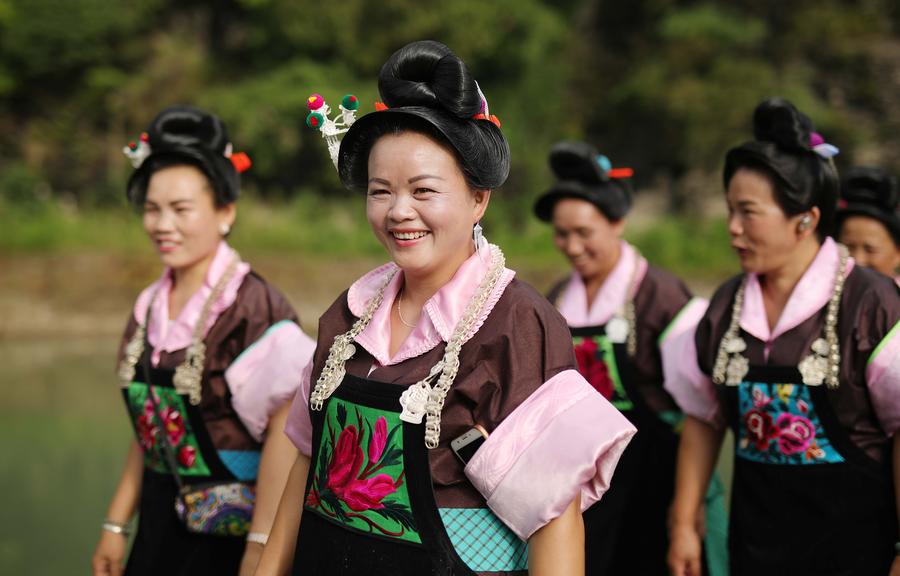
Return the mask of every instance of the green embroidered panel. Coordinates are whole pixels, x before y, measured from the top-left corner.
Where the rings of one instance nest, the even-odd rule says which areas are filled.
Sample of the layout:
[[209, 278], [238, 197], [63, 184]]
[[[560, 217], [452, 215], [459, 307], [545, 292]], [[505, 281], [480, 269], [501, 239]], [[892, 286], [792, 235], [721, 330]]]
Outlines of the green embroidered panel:
[[604, 333], [589, 337], [575, 337], [573, 340], [579, 371], [585, 379], [620, 411], [634, 410], [634, 404], [627, 394], [622, 384], [612, 343]]
[[404, 478], [403, 435], [399, 414], [358, 405], [333, 397], [327, 404], [324, 429], [314, 472], [313, 482], [305, 503], [305, 508], [352, 530], [421, 544]]
[[[159, 407], [159, 415], [162, 419], [169, 442], [173, 448], [179, 466], [178, 473], [184, 476], [208, 476], [210, 472], [201, 452], [197, 440], [187, 416], [187, 411], [182, 397], [173, 388], [157, 387], [154, 389]], [[159, 421], [154, 414], [153, 405], [148, 395], [148, 387], [145, 383], [133, 382], [127, 389], [128, 408], [131, 414], [138, 441], [143, 450], [145, 466], [159, 473], [170, 473], [163, 447], [159, 427]]]

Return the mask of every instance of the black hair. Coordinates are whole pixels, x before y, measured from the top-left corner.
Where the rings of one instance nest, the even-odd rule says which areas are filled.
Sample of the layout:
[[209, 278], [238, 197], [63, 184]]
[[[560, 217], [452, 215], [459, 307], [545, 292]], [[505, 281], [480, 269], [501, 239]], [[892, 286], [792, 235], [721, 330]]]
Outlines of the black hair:
[[213, 193], [215, 206], [221, 207], [234, 202], [240, 194], [240, 177], [235, 167], [226, 154], [230, 152], [230, 142], [225, 124], [214, 115], [190, 106], [178, 105], [166, 108], [155, 117], [146, 130], [146, 144], [150, 149], [150, 153], [130, 177], [126, 190], [128, 198], [135, 206], [143, 205], [150, 178], [157, 170], [179, 165], [189, 165], [198, 168], [207, 178]]
[[775, 200], [787, 216], [795, 216], [818, 206], [821, 216], [816, 230], [819, 242], [832, 233], [834, 216], [837, 206], [839, 186], [837, 172], [832, 161], [819, 155], [811, 148], [812, 121], [790, 102], [782, 98], [775, 97], [765, 100], [756, 107], [753, 117], [754, 140], [746, 142], [728, 151], [725, 161], [724, 182], [726, 189], [738, 169], [747, 168], [765, 173], [772, 183]]
[[847, 217], [855, 215], [865, 216], [879, 221], [891, 235], [895, 245], [900, 246], [900, 218], [897, 211], [900, 195], [896, 179], [883, 169], [874, 167], [855, 167], [850, 169], [842, 182], [841, 191], [841, 199], [836, 219], [838, 231]]
[[344, 136], [340, 146], [338, 170], [343, 184], [351, 190], [364, 191], [368, 188], [368, 159], [371, 148], [381, 136], [409, 131], [420, 132], [447, 146], [455, 153], [468, 185], [474, 189], [491, 189], [501, 186], [508, 176], [510, 163], [509, 145], [499, 128], [492, 121], [472, 117], [486, 112], [486, 104], [476, 82], [463, 61], [445, 45], [435, 41], [418, 41], [407, 45], [395, 52], [384, 64], [379, 75], [379, 92], [388, 109], [368, 114], [358, 119]]
[[556, 203], [563, 198], [578, 198], [593, 204], [609, 221], [614, 222], [622, 220], [630, 210], [632, 203], [632, 188], [628, 180], [621, 178], [610, 178], [608, 160], [591, 145], [583, 142], [559, 142], [552, 147], [549, 156], [549, 163], [558, 181], [534, 203], [534, 211], [537, 217], [546, 222], [551, 221]]

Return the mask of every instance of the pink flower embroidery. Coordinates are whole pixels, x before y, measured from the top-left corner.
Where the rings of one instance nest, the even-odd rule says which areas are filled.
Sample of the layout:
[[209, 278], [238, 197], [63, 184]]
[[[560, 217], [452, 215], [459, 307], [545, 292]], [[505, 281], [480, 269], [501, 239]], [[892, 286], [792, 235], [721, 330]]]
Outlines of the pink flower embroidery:
[[162, 411], [161, 415], [165, 426], [169, 442], [173, 446], [177, 446], [183, 438], [186, 430], [183, 418], [180, 412], [171, 407], [165, 407]]
[[595, 341], [591, 338], [584, 338], [580, 344], [575, 346], [575, 352], [579, 371], [586, 380], [600, 393], [607, 399], [611, 399], [614, 391], [614, 384], [610, 376], [607, 364], [602, 360], [598, 358], [598, 348]]
[[782, 453], [786, 455], [801, 453], [805, 454], [810, 444], [815, 438], [815, 429], [811, 421], [806, 417], [783, 412], [776, 421], [775, 425], [779, 432], [778, 439], [778, 446]]
[[190, 468], [193, 467], [196, 461], [196, 450], [193, 446], [185, 445], [178, 451], [178, 461], [180, 465], [186, 468]]
[[360, 511], [383, 508], [382, 499], [397, 490], [392, 478], [386, 474], [379, 474], [374, 477], [362, 480], [354, 480], [347, 486], [343, 494], [342, 500], [354, 511]]
[[341, 431], [328, 468], [328, 477], [327, 486], [334, 494], [343, 500], [343, 494], [350, 482], [356, 479], [362, 466], [363, 456], [362, 450], [358, 443], [358, 434], [356, 426], [350, 425]]
[[143, 450], [146, 451], [152, 450], [156, 444], [156, 435], [158, 431], [154, 418], [144, 413], [137, 418], [137, 430], [140, 444]]
[[368, 459], [370, 463], [378, 462], [384, 450], [387, 438], [387, 422], [384, 416], [380, 416], [376, 422], [369, 445], [368, 452]]

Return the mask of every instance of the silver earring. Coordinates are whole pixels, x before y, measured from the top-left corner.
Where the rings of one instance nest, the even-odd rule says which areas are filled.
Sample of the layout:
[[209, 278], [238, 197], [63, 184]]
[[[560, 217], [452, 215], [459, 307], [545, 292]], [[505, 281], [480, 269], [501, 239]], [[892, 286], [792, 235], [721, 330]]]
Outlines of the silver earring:
[[221, 235], [221, 236], [226, 237], [230, 232], [231, 228], [229, 224], [225, 223], [221, 223], [219, 227], [219, 231]]
[[801, 218], [799, 225], [800, 225], [800, 230], [803, 231], [807, 230], [810, 227], [811, 223], [811, 217], [808, 215], [806, 215]]
[[475, 245], [476, 253], [481, 255], [481, 246], [483, 242], [483, 228], [478, 221], [473, 228], [473, 240]]

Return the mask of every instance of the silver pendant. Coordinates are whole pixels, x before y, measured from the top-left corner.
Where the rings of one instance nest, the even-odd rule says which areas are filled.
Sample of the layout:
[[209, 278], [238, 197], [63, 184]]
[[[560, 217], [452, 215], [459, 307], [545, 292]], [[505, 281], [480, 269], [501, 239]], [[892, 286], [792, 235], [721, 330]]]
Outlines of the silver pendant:
[[735, 354], [729, 358], [726, 370], [726, 385], [731, 386], [737, 386], [741, 384], [749, 370], [749, 362], [747, 358], [741, 355]]
[[418, 383], [409, 387], [401, 394], [400, 403], [402, 407], [402, 411], [400, 415], [400, 420], [414, 424], [420, 424], [426, 412], [426, 405], [430, 390], [424, 383]]
[[827, 358], [823, 356], [815, 355], [807, 355], [797, 366], [801, 374], [802, 378], [804, 384], [810, 386], [818, 386], [823, 384], [826, 378], [828, 365]]
[[626, 343], [630, 329], [628, 321], [624, 318], [622, 316], [616, 315], [607, 322], [605, 332], [608, 339], [611, 343], [617, 344]]

